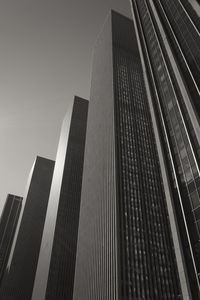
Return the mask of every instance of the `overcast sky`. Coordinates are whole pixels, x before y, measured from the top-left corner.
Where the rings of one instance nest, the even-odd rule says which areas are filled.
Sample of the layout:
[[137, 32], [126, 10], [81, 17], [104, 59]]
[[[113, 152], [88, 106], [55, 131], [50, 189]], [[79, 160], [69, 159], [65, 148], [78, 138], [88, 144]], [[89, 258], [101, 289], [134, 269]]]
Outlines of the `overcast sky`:
[[0, 213], [8, 192], [23, 196], [28, 174], [36, 155], [55, 159], [61, 124], [69, 103], [73, 100], [74, 94], [89, 99], [92, 48], [98, 33], [110, 9], [114, 9], [130, 17], [130, 9], [129, 0], [9, 0], [0, 0], [0, 146]]

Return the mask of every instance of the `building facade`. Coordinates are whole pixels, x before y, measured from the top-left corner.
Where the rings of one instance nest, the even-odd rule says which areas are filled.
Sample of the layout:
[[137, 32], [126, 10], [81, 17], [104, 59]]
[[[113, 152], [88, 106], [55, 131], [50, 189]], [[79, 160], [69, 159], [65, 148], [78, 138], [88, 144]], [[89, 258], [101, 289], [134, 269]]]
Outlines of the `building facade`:
[[79, 218], [81, 189], [82, 183], [82, 176], [85, 142], [88, 106], [88, 101], [79, 97], [75, 97], [72, 110], [69, 108], [63, 123], [56, 161], [55, 169], [46, 220], [36, 277], [32, 299], [42, 300], [59, 299], [57, 300], [73, 299], [73, 293], [76, 253]]
[[200, 103], [199, 99], [200, 95], [200, 30], [200, 24], [199, 17], [189, 1], [187, 0], [177, 0], [172, 2], [160, 0], [161, 1], [154, 1], [155, 8], [158, 14], [164, 30], [167, 36], [169, 43], [173, 50], [174, 55], [178, 64], [180, 68], [181, 73], [184, 78], [184, 82], [187, 86], [190, 97], [192, 104], [195, 108], [198, 116], [198, 121], [200, 116]]
[[163, 138], [163, 147], [166, 153], [165, 157], [168, 168], [168, 173], [171, 179], [171, 187], [173, 195], [172, 199], [178, 223], [185, 263], [190, 287], [193, 299], [200, 299], [200, 285], [199, 281], [200, 275], [200, 175], [199, 171], [200, 163], [200, 125], [199, 121], [200, 111], [200, 68], [200, 24], [198, 15], [193, 6], [186, 0], [162, 1], [145, 0], [137, 1], [132, 1], [133, 14], [136, 27], [138, 31], [138, 38], [143, 50], [142, 55], [144, 58], [148, 74], [148, 79], [151, 91], [154, 96], [154, 106], [157, 112], [157, 118], [159, 121], [161, 134]]
[[10, 252], [15, 232], [17, 226], [23, 198], [15, 195], [9, 194], [8, 194], [3, 210], [0, 221], [0, 282], [1, 282], [5, 272]]
[[172, 200], [173, 196], [169, 174], [165, 161], [165, 154], [162, 147], [162, 139], [157, 122], [157, 111], [153, 108], [152, 96], [154, 96], [149, 89], [147, 75], [139, 41], [139, 37], [136, 23], [114, 12], [111, 12], [98, 38], [94, 49], [90, 103], [89, 107], [82, 189], [80, 217], [74, 290], [74, 300], [87, 300], [104, 299], [108, 300], [145, 299], [190, 299], [191, 295], [185, 268], [182, 248], [179, 242], [180, 238]]
[[27, 186], [27, 194], [24, 198], [24, 204], [22, 208], [22, 212], [20, 217], [20, 221], [17, 229], [7, 268], [7, 274], [3, 280], [0, 292], [0, 299], [5, 300], [27, 300], [31, 299], [33, 287], [39, 254], [46, 213], [50, 190], [54, 167], [54, 161], [41, 157], [37, 157], [30, 174]]

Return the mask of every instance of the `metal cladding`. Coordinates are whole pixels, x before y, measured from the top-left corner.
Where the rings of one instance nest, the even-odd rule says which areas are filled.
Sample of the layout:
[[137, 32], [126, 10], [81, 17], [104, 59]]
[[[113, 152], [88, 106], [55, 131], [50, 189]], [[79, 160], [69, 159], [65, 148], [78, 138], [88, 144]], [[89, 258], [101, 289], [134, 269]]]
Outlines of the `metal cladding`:
[[15, 232], [17, 226], [23, 198], [15, 195], [8, 194], [3, 211], [1, 216], [0, 225], [0, 282], [1, 282], [4, 275], [6, 269], [9, 256]]
[[150, 111], [146, 92], [140, 55], [138, 48], [137, 39], [132, 21], [112, 11], [108, 18], [97, 40], [94, 50], [90, 104], [89, 108], [82, 190], [80, 218], [74, 290], [74, 300], [86, 300], [104, 299], [108, 300], [127, 299], [182, 299], [182, 294], [172, 237], [162, 178]]
[[180, 233], [181, 243], [184, 255], [184, 259], [188, 276], [189, 284], [193, 299], [200, 299], [200, 206], [200, 129], [199, 116], [200, 108], [199, 104], [200, 94], [199, 68], [200, 58], [200, 26], [199, 19], [195, 11], [188, 1], [182, 0], [171, 1], [137, 0], [132, 2], [133, 10], [139, 33], [141, 43], [144, 50], [143, 52], [148, 68], [151, 85], [151, 90], [154, 95], [154, 103], [160, 125], [160, 131], [163, 137], [163, 146], [165, 150], [165, 154], [166, 164], [171, 182], [172, 197]]
[[117, 283], [118, 279], [117, 264], [117, 230], [116, 213], [117, 209], [116, 204], [115, 155], [114, 105], [113, 83], [112, 64], [112, 41], [111, 18], [109, 17], [101, 33], [96, 42], [94, 50], [90, 103], [89, 105], [88, 118], [83, 176], [79, 227], [77, 252], [74, 291], [74, 295], [73, 299], [80, 300], [85, 299], [89, 300], [102, 299], [118, 299], [118, 288]]
[[22, 210], [22, 214], [18, 230], [16, 231], [17, 235], [13, 253], [11, 258], [11, 262], [8, 267], [8, 271], [2, 284], [2, 288], [0, 292], [0, 299], [5, 300], [26, 300], [31, 299], [32, 292], [35, 276], [38, 260], [42, 236], [48, 201], [54, 167], [54, 161], [40, 157], [37, 157], [31, 174], [30, 175], [30, 182], [27, 195], [23, 202], [24, 202], [24, 209]]

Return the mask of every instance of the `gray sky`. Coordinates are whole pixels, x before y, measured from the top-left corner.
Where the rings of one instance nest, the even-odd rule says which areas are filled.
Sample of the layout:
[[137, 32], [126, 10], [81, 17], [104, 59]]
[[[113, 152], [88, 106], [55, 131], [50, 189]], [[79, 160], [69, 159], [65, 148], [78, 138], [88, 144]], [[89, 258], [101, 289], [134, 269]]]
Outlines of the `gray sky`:
[[8, 192], [23, 196], [28, 174], [35, 158], [38, 155], [53, 159], [55, 159], [61, 124], [69, 103], [77, 95], [88, 99], [90, 86], [90, 76], [92, 49], [94, 43], [108, 12], [112, 8], [130, 17], [131, 16], [129, 0], [18, 0], [0, 0], [0, 146], [0, 213]]

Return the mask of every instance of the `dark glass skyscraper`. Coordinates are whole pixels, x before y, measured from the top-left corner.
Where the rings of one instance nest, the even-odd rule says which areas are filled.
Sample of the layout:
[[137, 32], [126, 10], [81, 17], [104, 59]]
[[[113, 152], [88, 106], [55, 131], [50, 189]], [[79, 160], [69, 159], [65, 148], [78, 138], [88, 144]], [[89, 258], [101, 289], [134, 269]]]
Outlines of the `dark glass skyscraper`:
[[163, 148], [165, 152], [166, 165], [168, 169], [168, 173], [171, 179], [171, 187], [173, 195], [172, 199], [176, 214], [180, 232], [183, 251], [189, 281], [193, 299], [200, 299], [200, 205], [200, 118], [200, 23], [196, 13], [189, 1], [185, 0], [173, 0], [175, 1], [161, 0], [157, 1], [151, 0], [137, 0], [132, 2], [135, 25], [138, 31], [140, 41], [143, 51], [142, 55], [146, 64], [148, 75], [148, 80], [154, 101], [154, 106], [157, 112], [157, 117], [163, 141]]
[[111, 300], [142, 299], [146, 300], [159, 299], [190, 299], [190, 291], [188, 285], [183, 258], [172, 200], [173, 194], [170, 187], [171, 182], [165, 161], [165, 154], [162, 148], [162, 137], [160, 136], [156, 113], [154, 109], [143, 60], [136, 23], [112, 11], [97, 40], [94, 50], [91, 90], [91, 96], [89, 108], [82, 190], [78, 243], [74, 290], [74, 300], [93, 300], [100, 299]]
[[9, 194], [8, 194], [3, 210], [1, 217], [0, 224], [0, 283], [1, 281], [5, 272], [12, 244], [15, 232], [17, 226], [23, 198], [15, 195]]
[[16, 233], [7, 268], [7, 273], [2, 283], [2, 287], [0, 293], [0, 299], [5, 300], [27, 300], [31, 299], [36, 270], [37, 266], [42, 236], [48, 201], [54, 167], [54, 161], [41, 157], [37, 157], [30, 174], [27, 186], [27, 194], [24, 198], [21, 217]]
[[79, 218], [83, 163], [84, 156], [88, 106], [88, 101], [79, 97], [75, 97], [72, 110], [69, 108], [63, 123], [58, 150], [49, 203], [40, 254], [33, 295], [32, 299], [39, 300], [48, 300], [52, 299], [63, 300], [69, 300], [73, 299], [73, 293], [76, 253]]

